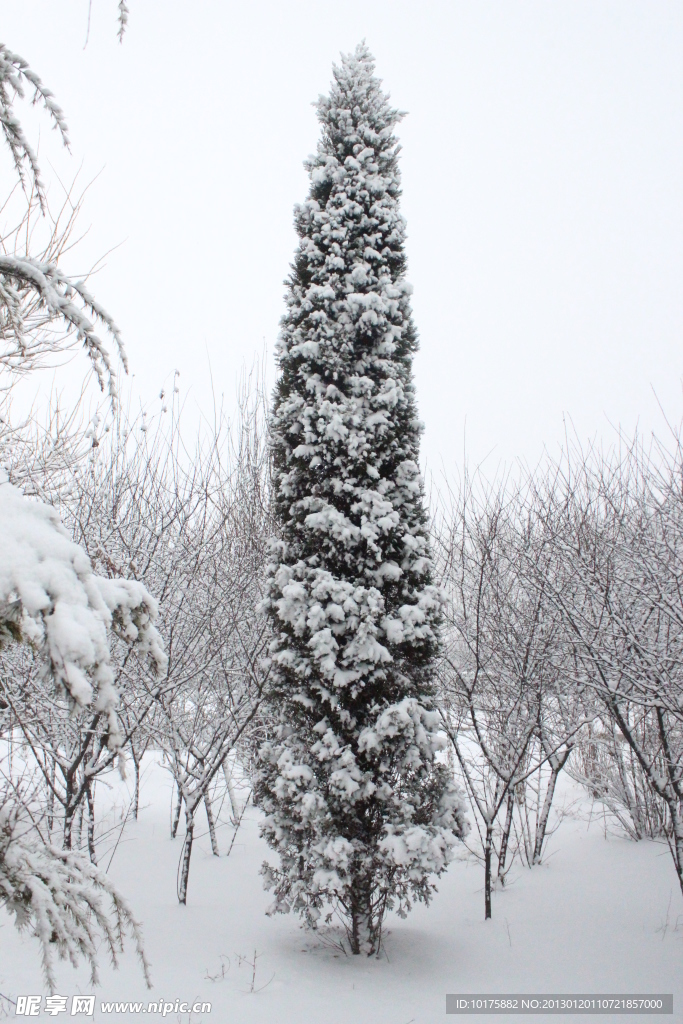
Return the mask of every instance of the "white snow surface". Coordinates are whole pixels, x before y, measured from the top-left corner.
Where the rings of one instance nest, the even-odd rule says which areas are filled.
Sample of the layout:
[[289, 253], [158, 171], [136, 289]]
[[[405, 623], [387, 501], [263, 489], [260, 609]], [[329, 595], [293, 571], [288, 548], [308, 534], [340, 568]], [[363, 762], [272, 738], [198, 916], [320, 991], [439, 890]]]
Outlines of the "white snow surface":
[[[100, 1000], [211, 1001], [211, 1014], [168, 1014], [165, 1019], [186, 1024], [430, 1024], [445, 1021], [445, 993], [523, 992], [556, 993], [674, 992], [674, 1017], [638, 1016], [638, 1022], [683, 1021], [683, 905], [667, 847], [649, 841], [634, 843], [604, 831], [603, 820], [584, 803], [576, 807], [553, 834], [545, 864], [530, 871], [516, 864], [505, 891], [494, 892], [493, 921], [483, 921], [482, 867], [466, 860], [456, 861], [441, 879], [431, 908], [416, 907], [405, 921], [389, 916], [381, 958], [347, 957], [320, 934], [304, 931], [294, 915], [265, 917], [270, 897], [263, 891], [258, 869], [268, 850], [258, 834], [259, 812], [249, 809], [229, 858], [225, 856], [233, 830], [228, 824], [218, 828], [222, 857], [212, 857], [207, 834], [195, 841], [187, 907], [177, 905], [176, 874], [183, 839], [169, 840], [170, 780], [153, 755], [147, 755], [144, 766], [140, 821], [127, 823], [108, 873], [141, 919], [154, 987], [147, 992], [131, 943], [117, 972], [103, 962], [94, 1020], [125, 1022], [156, 1019], [154, 1014], [101, 1013]], [[43, 992], [37, 942], [17, 932], [4, 912], [0, 916], [0, 992], [8, 996]], [[119, 825], [128, 805], [130, 783], [118, 782], [106, 796], [99, 788], [101, 828]], [[90, 993], [87, 968], [56, 965], [59, 994]], [[252, 970], [238, 956], [252, 957], [257, 950], [256, 993], [250, 993]], [[565, 779], [557, 806], [581, 796]], [[495, 1020], [538, 1021], [548, 1018], [518, 1016]], [[106, 866], [110, 853], [101, 853], [100, 863]]]

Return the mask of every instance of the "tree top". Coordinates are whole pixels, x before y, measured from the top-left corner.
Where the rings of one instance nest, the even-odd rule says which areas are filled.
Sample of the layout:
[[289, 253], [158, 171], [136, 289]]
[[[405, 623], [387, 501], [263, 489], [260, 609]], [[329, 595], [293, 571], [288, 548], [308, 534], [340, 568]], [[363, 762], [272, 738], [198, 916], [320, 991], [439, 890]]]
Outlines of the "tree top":
[[367, 146], [385, 148], [396, 143], [391, 130], [406, 113], [391, 106], [389, 94], [381, 90], [382, 80], [374, 75], [375, 65], [374, 59], [366, 43], [362, 41], [352, 53], [341, 54], [341, 65], [333, 65], [333, 79], [329, 96], [321, 95], [315, 104], [319, 119], [323, 126], [323, 138], [319, 144], [319, 155], [334, 153], [338, 156], [355, 155]]

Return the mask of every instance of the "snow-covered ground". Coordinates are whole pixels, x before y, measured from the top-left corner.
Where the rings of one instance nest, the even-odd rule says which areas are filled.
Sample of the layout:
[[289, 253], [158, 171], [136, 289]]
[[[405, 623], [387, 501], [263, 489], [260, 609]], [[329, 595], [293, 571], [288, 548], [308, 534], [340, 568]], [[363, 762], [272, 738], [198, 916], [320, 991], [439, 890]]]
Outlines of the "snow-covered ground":
[[[150, 1014], [102, 1012], [100, 1001], [210, 1001], [211, 1013], [167, 1013], [165, 1019], [184, 1024], [430, 1024], [444, 1020], [446, 992], [632, 993], [674, 992], [674, 1015], [663, 1020], [683, 1021], [683, 903], [667, 848], [651, 842], [634, 843], [606, 833], [599, 817], [588, 823], [587, 803], [566, 815], [552, 839], [545, 865], [530, 871], [516, 864], [505, 891], [494, 893], [493, 921], [483, 922], [482, 868], [464, 860], [451, 865], [430, 908], [417, 907], [406, 920], [390, 919], [385, 937], [385, 952], [379, 960], [345, 956], [328, 936], [306, 933], [293, 917], [266, 918], [269, 895], [262, 890], [258, 869], [268, 850], [258, 834], [258, 812], [248, 809], [229, 858], [225, 854], [233, 831], [227, 823], [218, 831], [223, 856], [212, 857], [207, 834], [194, 843], [187, 908], [176, 903], [176, 879], [182, 839], [169, 840], [171, 779], [151, 756], [145, 762], [140, 820], [126, 824], [109, 872], [143, 923], [154, 988], [148, 993], [129, 943], [118, 972], [102, 964], [102, 984], [97, 993], [95, 1020], [123, 1021], [150, 1019]], [[17, 934], [8, 917], [0, 915], [0, 991], [8, 997], [43, 992], [37, 943]], [[58, 966], [59, 994], [91, 993], [87, 971]], [[120, 782], [113, 798], [119, 812], [127, 806], [126, 786]], [[102, 848], [101, 863], [106, 868], [116, 832]], [[516, 1016], [490, 1019], [523, 1021], [549, 1018]], [[258, 953], [253, 994], [251, 964]], [[580, 793], [565, 787], [564, 802]], [[67, 1019], [65, 1013], [33, 1019]], [[640, 1015], [639, 1021], [663, 1019]], [[114, 824], [111, 811], [104, 822]]]

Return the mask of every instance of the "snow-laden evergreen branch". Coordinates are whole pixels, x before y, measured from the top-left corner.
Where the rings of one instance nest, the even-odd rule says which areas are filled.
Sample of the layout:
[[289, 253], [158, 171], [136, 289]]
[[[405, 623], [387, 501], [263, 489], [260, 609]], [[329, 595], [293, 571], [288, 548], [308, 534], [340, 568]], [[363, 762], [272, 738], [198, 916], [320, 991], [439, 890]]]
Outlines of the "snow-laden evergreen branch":
[[60, 849], [43, 842], [26, 820], [17, 802], [6, 800], [0, 806], [0, 905], [13, 915], [20, 930], [29, 930], [40, 942], [44, 976], [51, 993], [57, 988], [54, 970], [55, 954], [76, 966], [82, 957], [90, 964], [92, 984], [98, 984], [98, 948], [102, 939], [114, 967], [118, 962], [118, 954], [122, 950], [124, 933], [128, 931], [132, 936], [147, 984], [150, 985], [149, 967], [142, 944], [140, 927], [128, 905], [105, 874], [78, 852]]
[[112, 750], [120, 744], [121, 736], [116, 711], [118, 700], [111, 663], [108, 630], [137, 645], [141, 653], [149, 656], [159, 671], [165, 667], [166, 659], [154, 621], [157, 615], [157, 604], [142, 584], [134, 580], [108, 579], [94, 574], [88, 557], [81, 547], [71, 540], [54, 509], [39, 502], [27, 499], [7, 481], [0, 483], [0, 518], [3, 530], [3, 543], [0, 549], [0, 639], [31, 642], [40, 651], [56, 683], [81, 707], [91, 704], [108, 718], [108, 744]]

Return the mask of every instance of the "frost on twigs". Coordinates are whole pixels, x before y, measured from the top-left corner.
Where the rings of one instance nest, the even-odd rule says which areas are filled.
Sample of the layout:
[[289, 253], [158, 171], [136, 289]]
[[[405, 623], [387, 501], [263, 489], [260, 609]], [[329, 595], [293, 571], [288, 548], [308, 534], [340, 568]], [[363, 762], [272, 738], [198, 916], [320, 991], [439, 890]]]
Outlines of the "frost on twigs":
[[97, 953], [102, 940], [114, 966], [118, 964], [118, 954], [123, 948], [123, 936], [127, 930], [132, 935], [147, 984], [150, 985], [149, 966], [143, 950], [140, 927], [127, 904], [104, 873], [79, 852], [63, 850], [42, 842], [32, 827], [25, 821], [18, 804], [7, 801], [0, 804], [0, 903], [13, 915], [20, 930], [28, 929], [40, 941], [44, 975], [50, 991], [54, 992], [56, 985], [54, 966], [55, 954], [61, 959], [70, 961], [75, 968], [82, 957], [90, 964], [92, 984], [98, 984]]
[[14, 111], [15, 99], [25, 97], [25, 86], [33, 91], [32, 104], [42, 103], [55, 130], [59, 132], [65, 146], [69, 146], [68, 131], [62, 110], [55, 101], [53, 93], [45, 87], [37, 74], [33, 72], [25, 60], [0, 43], [0, 129], [10, 150], [15, 167], [25, 191], [28, 190], [27, 172], [33, 189], [37, 195], [42, 208], [44, 208], [45, 194], [36, 154], [25, 135], [20, 122]]
[[[97, 333], [96, 324], [100, 323], [112, 337], [124, 367], [127, 371], [127, 359], [119, 329], [111, 317], [90, 293], [82, 281], [75, 282], [61, 271], [56, 264], [13, 255], [0, 255], [0, 368], [16, 374], [24, 374], [42, 363], [47, 355], [81, 341], [102, 390], [106, 389], [114, 402], [117, 396], [115, 371], [106, 346]], [[58, 320], [66, 329], [66, 339], [61, 340], [34, 330], [29, 316], [35, 317], [38, 308], [45, 315], [45, 326]]]
[[129, 9], [126, 0], [119, 0], [118, 9], [118, 22], [119, 26], [117, 34], [120, 42], [123, 42], [123, 37], [127, 27], [129, 15]]
[[[47, 356], [62, 353], [74, 344], [82, 343], [102, 391], [107, 390], [112, 400], [116, 400], [116, 379], [111, 358], [104, 343], [97, 333], [98, 323], [109, 334], [126, 370], [127, 362], [119, 329], [106, 311], [90, 294], [83, 281], [74, 281], [63, 273], [52, 260], [46, 261], [4, 250], [8, 239], [0, 239], [0, 370], [9, 370], [13, 375], [24, 374], [44, 364]], [[24, 98], [26, 85], [33, 90], [32, 104], [42, 103], [53, 126], [67, 148], [69, 141], [64, 115], [51, 93], [23, 59], [0, 43], [0, 129], [9, 148], [17, 175], [29, 202], [25, 223], [28, 238], [31, 211], [36, 204], [47, 217], [49, 210], [37, 156], [26, 136], [14, 109], [16, 98]], [[119, 7], [120, 31], [124, 28], [127, 15], [126, 5], [122, 2]]]
[[263, 833], [280, 858], [280, 867], [264, 866], [264, 883], [276, 893], [271, 912], [296, 911], [314, 926], [328, 904], [343, 918], [352, 952], [378, 952], [384, 915], [393, 907], [405, 914], [415, 899], [428, 902], [434, 887], [430, 879], [445, 869], [465, 828], [461, 795], [435, 756], [441, 741], [432, 705], [442, 597], [432, 583], [428, 522], [419, 467], [419, 426], [410, 361], [418, 346], [405, 274], [405, 223], [400, 211], [399, 143], [393, 131], [401, 116], [381, 89], [368, 48], [363, 44], [336, 66], [330, 95], [317, 101], [322, 133], [317, 152], [306, 164], [311, 182], [308, 199], [294, 210], [300, 242], [290, 276], [278, 352], [280, 372], [272, 409], [273, 503], [281, 538], [271, 550], [268, 595], [262, 607], [271, 620], [271, 708], [276, 727], [262, 750], [255, 795], [265, 814]]
[[0, 549], [0, 640], [14, 639], [29, 642], [40, 652], [56, 684], [80, 707], [91, 704], [108, 719], [108, 744], [111, 750], [120, 746], [121, 735], [116, 713], [118, 698], [111, 663], [108, 629], [128, 642], [136, 644], [141, 654], [148, 655], [159, 672], [165, 667], [166, 659], [154, 621], [157, 614], [156, 602], [138, 581], [102, 578], [93, 573], [90, 561], [82, 548], [71, 540], [54, 510], [40, 502], [27, 499], [7, 481], [0, 483], [0, 520], [4, 526]]

